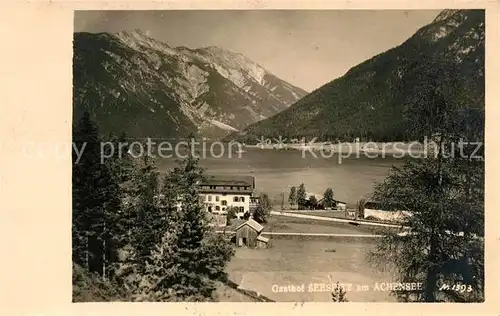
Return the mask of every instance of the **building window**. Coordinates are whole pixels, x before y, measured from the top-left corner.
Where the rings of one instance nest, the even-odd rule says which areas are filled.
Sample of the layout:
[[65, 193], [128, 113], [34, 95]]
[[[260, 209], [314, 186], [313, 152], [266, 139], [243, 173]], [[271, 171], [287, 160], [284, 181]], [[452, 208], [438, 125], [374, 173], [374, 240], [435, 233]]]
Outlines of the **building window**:
[[240, 200], [241, 202], [245, 202], [245, 198], [243, 197], [241, 197]]
[[208, 210], [211, 214], [212, 210], [212, 206], [208, 206]]
[[234, 187], [232, 186], [231, 185], [230, 190], [234, 190]]
[[208, 195], [207, 198], [208, 201], [212, 201], [212, 196], [210, 195]]
[[220, 206], [215, 206], [215, 210], [218, 211], [220, 211]]
[[242, 212], [244, 212], [244, 207], [239, 207], [239, 211]]
[[238, 197], [234, 197], [234, 202], [238, 202]]
[[217, 202], [219, 202], [219, 196], [217, 196], [215, 197]]
[[221, 200], [221, 205], [226, 206], [227, 206], [227, 202], [228, 201], [224, 200], [222, 202]]

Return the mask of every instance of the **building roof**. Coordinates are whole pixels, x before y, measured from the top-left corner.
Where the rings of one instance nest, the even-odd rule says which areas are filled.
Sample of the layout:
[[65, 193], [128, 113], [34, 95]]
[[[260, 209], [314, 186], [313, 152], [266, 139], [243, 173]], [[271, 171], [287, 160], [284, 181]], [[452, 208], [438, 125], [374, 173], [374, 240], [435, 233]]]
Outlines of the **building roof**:
[[306, 192], [306, 199], [308, 200], [311, 196], [315, 196], [316, 199], [319, 200], [323, 199], [323, 195], [310, 192]]
[[258, 235], [260, 236], [257, 236], [257, 240], [260, 241], [268, 243], [269, 241], [269, 239], [265, 237], [262, 236], [262, 235]]
[[249, 226], [256, 231], [260, 233], [263, 229], [264, 227], [254, 220], [252, 219], [251, 219], [243, 223], [236, 228], [236, 231], [243, 227], [243, 226], [247, 225]]
[[[200, 183], [201, 189], [199, 190], [203, 193], [232, 193], [245, 194], [253, 193], [255, 186], [255, 178], [251, 176], [244, 176], [222, 175], [206, 175], [204, 180]], [[215, 188], [208, 188], [205, 186], [215, 186]]]
[[[347, 204], [346, 202], [338, 200], [334, 198], [333, 201], [338, 204]], [[320, 198], [322, 199], [318, 199], [318, 203], [323, 203], [324, 201], [324, 197]]]
[[248, 185], [254, 188], [255, 186], [255, 178], [252, 176], [244, 176], [224, 175], [206, 175], [204, 181], [203, 179], [201, 185]]

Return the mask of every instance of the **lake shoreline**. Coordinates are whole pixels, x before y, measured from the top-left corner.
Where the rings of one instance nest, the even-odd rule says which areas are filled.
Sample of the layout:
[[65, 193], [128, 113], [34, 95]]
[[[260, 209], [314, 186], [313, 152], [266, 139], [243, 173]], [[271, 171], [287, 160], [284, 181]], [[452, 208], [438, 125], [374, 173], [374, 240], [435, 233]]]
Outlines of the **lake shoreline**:
[[[388, 154], [384, 157], [380, 154], [333, 154], [318, 152], [302, 152], [298, 150], [262, 150], [258, 148], [244, 148], [243, 153], [239, 155], [233, 153], [232, 158], [227, 155], [215, 156], [208, 151], [206, 155], [200, 153], [200, 165], [207, 174], [238, 175], [253, 176], [255, 180], [257, 193], [267, 193], [273, 203], [278, 207], [287, 200], [290, 190], [292, 186], [298, 187], [301, 183], [305, 183], [306, 191], [321, 194], [328, 188], [332, 188], [337, 199], [354, 206], [359, 199], [372, 193], [374, 186], [384, 180], [392, 167], [404, 164], [404, 159], [396, 159]], [[178, 166], [174, 158], [157, 159], [160, 172], [166, 172]]]
[[307, 152], [323, 152], [331, 154], [362, 154], [368, 157], [377, 155], [381, 155], [402, 156], [400, 157], [408, 156], [415, 158], [425, 158], [430, 156], [433, 152], [433, 145], [426, 143], [423, 144], [415, 142], [355, 142], [345, 143], [317, 142], [315, 143], [303, 143], [281, 144], [269, 144], [247, 145], [243, 145], [243, 148], [247, 148], [267, 150], [276, 150], [280, 151], [285, 150], [295, 150]]

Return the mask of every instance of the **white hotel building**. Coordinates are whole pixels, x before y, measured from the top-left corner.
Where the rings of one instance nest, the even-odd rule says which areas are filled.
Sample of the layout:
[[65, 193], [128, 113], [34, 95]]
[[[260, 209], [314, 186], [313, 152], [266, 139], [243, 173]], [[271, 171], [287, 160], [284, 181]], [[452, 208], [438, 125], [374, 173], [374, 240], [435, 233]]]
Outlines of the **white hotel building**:
[[229, 207], [233, 207], [237, 208], [237, 215], [240, 219], [245, 213], [250, 212], [252, 204], [256, 201], [253, 196], [255, 188], [255, 178], [251, 176], [212, 175], [206, 175], [204, 180], [200, 185], [200, 189], [201, 199], [209, 213], [222, 215], [227, 214], [227, 210]]

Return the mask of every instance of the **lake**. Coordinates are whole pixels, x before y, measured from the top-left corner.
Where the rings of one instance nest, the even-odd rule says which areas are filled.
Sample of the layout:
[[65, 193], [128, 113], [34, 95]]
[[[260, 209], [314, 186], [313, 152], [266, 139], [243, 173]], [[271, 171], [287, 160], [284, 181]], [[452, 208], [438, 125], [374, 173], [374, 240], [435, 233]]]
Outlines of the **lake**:
[[[280, 150], [253, 148], [245, 148], [245, 152], [238, 154], [234, 149], [230, 159], [229, 152], [219, 158], [206, 154], [200, 154], [200, 165], [205, 168], [207, 173], [218, 174], [247, 175], [254, 176], [256, 181], [256, 191], [265, 192], [275, 201], [281, 201], [281, 194], [285, 193], [285, 204], [291, 187], [304, 183], [308, 193], [322, 194], [329, 187], [333, 189], [336, 199], [347, 202], [351, 206], [355, 206], [358, 199], [371, 193], [375, 183], [383, 181], [392, 165], [401, 165], [403, 160], [391, 156], [374, 158], [369, 158], [361, 154], [358, 159], [354, 154], [352, 157], [339, 159], [337, 155], [330, 157], [323, 157], [317, 153], [315, 158], [310, 152], [304, 153], [298, 150]], [[161, 171], [166, 171], [177, 165], [174, 158], [158, 158], [157, 163]]]

